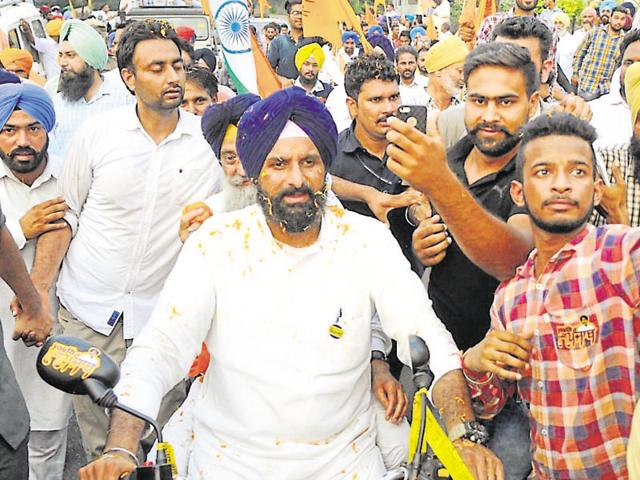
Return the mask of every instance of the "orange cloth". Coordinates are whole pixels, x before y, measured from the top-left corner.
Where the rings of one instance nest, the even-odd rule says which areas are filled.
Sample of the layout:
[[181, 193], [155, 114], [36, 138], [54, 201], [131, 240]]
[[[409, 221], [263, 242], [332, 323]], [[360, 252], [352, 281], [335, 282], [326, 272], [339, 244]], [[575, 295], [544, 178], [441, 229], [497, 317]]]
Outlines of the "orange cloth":
[[26, 75], [29, 76], [33, 63], [33, 56], [27, 51], [22, 49], [10, 48], [0, 51], [0, 61], [6, 70], [13, 70], [13, 67], [25, 71]]
[[209, 366], [210, 360], [210, 354], [204, 342], [203, 341], [201, 352], [197, 356], [192, 365], [189, 371], [188, 376], [191, 378], [197, 378], [203, 376], [206, 372]]

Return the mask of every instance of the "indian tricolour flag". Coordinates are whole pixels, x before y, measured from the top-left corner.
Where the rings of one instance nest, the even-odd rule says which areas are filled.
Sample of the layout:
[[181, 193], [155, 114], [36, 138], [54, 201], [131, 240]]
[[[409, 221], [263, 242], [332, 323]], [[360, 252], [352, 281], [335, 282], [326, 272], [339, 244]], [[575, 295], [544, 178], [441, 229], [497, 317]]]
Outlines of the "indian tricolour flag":
[[249, 25], [249, 14], [246, 0], [209, 0], [211, 11], [215, 24], [215, 28], [219, 35], [224, 59], [228, 72], [236, 87], [238, 93], [259, 93], [256, 75], [256, 70], [252, 47]]

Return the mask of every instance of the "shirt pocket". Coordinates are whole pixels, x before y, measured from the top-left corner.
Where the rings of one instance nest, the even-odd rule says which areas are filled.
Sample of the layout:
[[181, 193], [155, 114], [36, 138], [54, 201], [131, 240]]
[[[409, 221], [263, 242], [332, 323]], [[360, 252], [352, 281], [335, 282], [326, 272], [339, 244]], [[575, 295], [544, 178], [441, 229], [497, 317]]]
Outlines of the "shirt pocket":
[[171, 190], [170, 194], [173, 201], [178, 206], [183, 207], [190, 203], [204, 199], [200, 198], [195, 198], [197, 192], [201, 191], [201, 186], [211, 173], [206, 169], [201, 168], [197, 169], [191, 169], [188, 167], [181, 167], [176, 175], [172, 180], [170, 186]]
[[555, 348], [559, 361], [564, 365], [574, 370], [583, 371], [590, 370], [601, 349], [600, 337], [602, 320], [597, 306], [586, 306], [581, 308], [548, 313], [551, 325]]

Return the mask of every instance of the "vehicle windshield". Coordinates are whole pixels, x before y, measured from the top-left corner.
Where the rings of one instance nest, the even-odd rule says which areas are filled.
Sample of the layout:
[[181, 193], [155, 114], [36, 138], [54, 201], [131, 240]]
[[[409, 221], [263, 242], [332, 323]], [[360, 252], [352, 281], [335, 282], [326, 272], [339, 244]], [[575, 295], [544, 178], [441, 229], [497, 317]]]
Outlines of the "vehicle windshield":
[[168, 16], [164, 17], [175, 29], [181, 26], [187, 26], [193, 28], [196, 33], [196, 40], [203, 41], [209, 39], [209, 24], [205, 16], [199, 17], [200, 16], [188, 17], [174, 17]]

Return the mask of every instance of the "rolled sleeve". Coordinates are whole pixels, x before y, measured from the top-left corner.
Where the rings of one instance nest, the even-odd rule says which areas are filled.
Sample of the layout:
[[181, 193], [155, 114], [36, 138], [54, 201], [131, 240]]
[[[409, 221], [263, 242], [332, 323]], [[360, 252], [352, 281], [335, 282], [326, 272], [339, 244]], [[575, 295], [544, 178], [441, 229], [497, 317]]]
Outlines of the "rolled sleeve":
[[0, 229], [5, 223], [5, 217], [3, 213], [0, 204]]
[[26, 246], [27, 240], [18, 219], [12, 219], [7, 221], [3, 219], [3, 221], [6, 225], [7, 228], [18, 248], [21, 250]]

